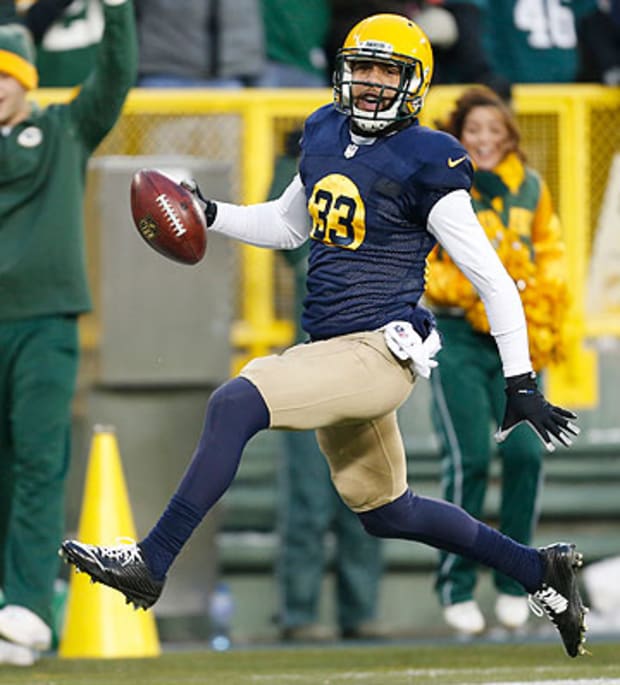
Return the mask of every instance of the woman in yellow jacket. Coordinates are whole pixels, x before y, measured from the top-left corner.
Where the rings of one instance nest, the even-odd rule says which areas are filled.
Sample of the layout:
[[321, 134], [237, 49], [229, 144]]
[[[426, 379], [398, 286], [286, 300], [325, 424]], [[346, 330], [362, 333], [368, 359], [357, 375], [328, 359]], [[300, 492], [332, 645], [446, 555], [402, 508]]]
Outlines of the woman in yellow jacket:
[[[562, 357], [562, 323], [568, 301], [560, 223], [553, 209], [548, 187], [538, 173], [526, 165], [515, 118], [505, 103], [487, 88], [477, 86], [464, 91], [444, 127], [465, 145], [476, 170], [471, 195], [477, 216], [520, 291], [527, 321], [532, 361], [537, 372]], [[445, 341], [437, 369], [432, 375], [434, 408], [433, 417], [442, 444], [443, 462], [443, 496], [479, 518], [482, 514], [492, 456], [491, 429], [502, 421], [505, 400], [502, 367], [482, 304], [473, 287], [439, 245], [428, 258], [427, 300], [434, 310]], [[537, 502], [541, 485], [543, 446], [526, 426], [519, 426], [498, 448], [503, 463], [499, 530], [522, 543], [529, 544], [537, 518]], [[441, 554], [436, 586], [446, 622], [461, 634], [475, 635], [485, 630], [485, 620], [474, 598], [477, 571], [473, 563], [455, 554]], [[498, 593], [494, 611], [502, 626], [515, 631], [527, 621], [528, 609], [522, 588], [510, 579], [497, 573], [493, 579]]]

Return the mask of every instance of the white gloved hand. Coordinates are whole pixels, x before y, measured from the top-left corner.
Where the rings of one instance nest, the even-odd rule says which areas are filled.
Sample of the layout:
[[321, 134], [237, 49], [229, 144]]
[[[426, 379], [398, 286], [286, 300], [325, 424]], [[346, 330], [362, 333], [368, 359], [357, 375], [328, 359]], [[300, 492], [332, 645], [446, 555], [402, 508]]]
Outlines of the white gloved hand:
[[396, 357], [402, 361], [410, 360], [416, 374], [425, 378], [430, 378], [432, 369], [438, 367], [438, 362], [433, 358], [442, 347], [440, 336], [435, 328], [424, 341], [410, 323], [405, 321], [392, 321], [384, 327], [384, 335], [387, 346]]

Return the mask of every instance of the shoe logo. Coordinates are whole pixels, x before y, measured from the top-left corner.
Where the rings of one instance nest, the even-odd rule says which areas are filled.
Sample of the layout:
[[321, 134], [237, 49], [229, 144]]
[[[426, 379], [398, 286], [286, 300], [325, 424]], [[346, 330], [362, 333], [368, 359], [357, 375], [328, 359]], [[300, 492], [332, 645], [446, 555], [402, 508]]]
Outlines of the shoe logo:
[[105, 568], [102, 562], [96, 554], [90, 549], [85, 546], [79, 548], [79, 554], [74, 549], [74, 555], [79, 559], [88, 561], [89, 560], [97, 566], [103, 571]]
[[552, 588], [548, 588], [536, 594], [536, 598], [540, 601], [547, 607], [553, 610], [557, 615], [567, 610], [569, 602], [565, 597]]
[[457, 166], [465, 160], [467, 159], [467, 155], [463, 155], [463, 156], [456, 159], [452, 159], [451, 157], [448, 157], [447, 163], [449, 167], [449, 168], [453, 168]]

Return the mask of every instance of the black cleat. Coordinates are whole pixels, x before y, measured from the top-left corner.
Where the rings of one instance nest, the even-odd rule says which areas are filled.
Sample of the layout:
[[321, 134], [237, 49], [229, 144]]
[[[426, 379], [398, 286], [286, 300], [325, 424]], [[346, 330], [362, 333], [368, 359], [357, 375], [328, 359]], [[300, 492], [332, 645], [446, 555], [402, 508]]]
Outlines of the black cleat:
[[126, 598], [127, 603], [132, 603], [138, 608], [148, 609], [157, 601], [163, 589], [165, 581], [158, 581], [153, 578], [143, 559], [142, 552], [138, 544], [134, 543], [108, 547], [85, 544], [75, 540], [66, 540], [61, 544], [60, 555], [79, 570], [88, 574], [93, 582], [99, 582], [121, 592]]
[[544, 574], [542, 587], [530, 596], [530, 606], [538, 616], [542, 616], [544, 611], [557, 628], [563, 641], [566, 652], [571, 658], [589, 653], [585, 650], [586, 631], [585, 616], [589, 609], [582, 602], [578, 587], [576, 570], [583, 565], [583, 556], [575, 550], [575, 544], [557, 543], [538, 550], [544, 563]]

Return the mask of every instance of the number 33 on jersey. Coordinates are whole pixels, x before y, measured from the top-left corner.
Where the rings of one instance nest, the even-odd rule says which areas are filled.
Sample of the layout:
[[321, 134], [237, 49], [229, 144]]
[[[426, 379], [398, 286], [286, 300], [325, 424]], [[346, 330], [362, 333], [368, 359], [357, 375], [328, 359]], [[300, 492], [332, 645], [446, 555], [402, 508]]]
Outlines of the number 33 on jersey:
[[365, 237], [366, 213], [365, 206], [357, 187], [352, 180], [341, 174], [329, 174], [315, 184], [308, 205], [309, 213], [312, 221], [311, 238], [332, 246], [336, 246], [355, 251], [363, 242]]

